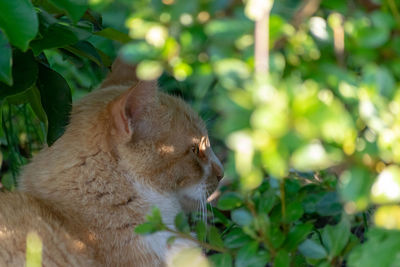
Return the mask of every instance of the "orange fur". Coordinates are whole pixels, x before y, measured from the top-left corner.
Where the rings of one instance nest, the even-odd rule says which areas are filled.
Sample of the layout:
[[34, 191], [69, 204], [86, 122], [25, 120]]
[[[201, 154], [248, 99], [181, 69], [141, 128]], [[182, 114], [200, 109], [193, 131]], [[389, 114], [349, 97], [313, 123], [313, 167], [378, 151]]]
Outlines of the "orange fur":
[[[50, 147], [43, 148], [23, 170], [20, 180], [19, 193], [0, 194], [0, 232], [3, 226], [18, 235], [8, 236], [6, 246], [0, 233], [0, 257], [5, 254], [21, 263], [24, 259], [26, 234], [29, 229], [35, 229], [44, 240], [45, 252], [47, 256], [43, 258], [45, 266], [64, 265], [88, 266], [92, 265], [121, 266], [165, 266], [170, 248], [166, 246], [167, 234], [161, 233], [148, 236], [134, 235], [134, 227], [143, 222], [146, 214], [156, 205], [160, 208], [164, 221], [172, 226], [175, 215], [182, 210], [190, 211], [196, 208], [216, 187], [223, 174], [223, 168], [210, 147], [204, 123], [192, 109], [180, 99], [157, 91], [156, 82], [137, 82], [132, 68], [117, 60], [112, 72], [98, 89], [73, 105], [70, 123], [63, 136]], [[85, 249], [77, 252], [72, 250], [74, 242], [81, 242]], [[38, 218], [14, 228], [14, 224], [28, 217]], [[193, 246], [190, 242], [179, 240], [175, 246]], [[75, 260], [74, 265], [62, 259]]]

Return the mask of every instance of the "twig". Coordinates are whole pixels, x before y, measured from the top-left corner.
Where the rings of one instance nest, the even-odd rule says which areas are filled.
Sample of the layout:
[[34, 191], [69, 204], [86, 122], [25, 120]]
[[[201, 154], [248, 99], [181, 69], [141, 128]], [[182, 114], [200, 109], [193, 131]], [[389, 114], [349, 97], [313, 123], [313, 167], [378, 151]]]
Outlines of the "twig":
[[400, 14], [398, 9], [394, 0], [387, 0], [389, 7], [393, 14], [396, 19], [398, 26], [400, 26]]
[[280, 191], [281, 203], [282, 221], [284, 222], [283, 225], [283, 229], [286, 234], [288, 231], [288, 226], [286, 223], [286, 209], [285, 192], [285, 178], [283, 178], [280, 183]]
[[256, 21], [255, 26], [255, 70], [257, 74], [267, 75], [269, 72], [269, 18], [270, 10], [266, 10], [262, 17]]
[[[291, 21], [291, 25], [296, 29], [298, 29], [302, 21], [306, 19], [308, 17], [312, 15], [318, 10], [321, 0], [307, 0], [300, 8], [293, 16], [292, 20]], [[277, 50], [281, 49], [285, 44], [287, 40], [287, 39], [286, 35], [275, 42], [274, 49]]]

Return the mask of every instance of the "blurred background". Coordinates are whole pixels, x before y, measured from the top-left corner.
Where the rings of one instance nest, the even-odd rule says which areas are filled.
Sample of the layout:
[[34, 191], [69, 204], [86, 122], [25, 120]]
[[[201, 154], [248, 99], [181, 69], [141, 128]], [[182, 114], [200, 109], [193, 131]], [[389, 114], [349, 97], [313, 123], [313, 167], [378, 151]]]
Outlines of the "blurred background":
[[[263, 250], [269, 257], [264, 263], [274, 260], [275, 264], [336, 266], [397, 266], [400, 258], [400, 166], [400, 21], [399, 2], [395, 0], [283, 0], [279, 1], [265, 0], [73, 0], [68, 4], [55, 0], [16, 0], [13, 4], [3, 0], [0, 4], [0, 88], [1, 117], [0, 140], [1, 190], [14, 190], [18, 183], [18, 171], [46, 142], [50, 145], [60, 136], [67, 122], [71, 99], [76, 100], [95, 89], [108, 72], [112, 61], [118, 55], [138, 66], [137, 75], [142, 79], [158, 79], [162, 90], [184, 98], [206, 121], [215, 151], [225, 164], [226, 174], [221, 191], [223, 201], [216, 206], [221, 212], [214, 222], [222, 233], [223, 244], [234, 251], [230, 255], [238, 257], [237, 247], [226, 241], [230, 227], [239, 227], [244, 234], [258, 244], [252, 256]], [[252, 220], [263, 216], [252, 212], [250, 203], [259, 206], [263, 197], [273, 200], [265, 210], [261, 225], [266, 224], [272, 236], [282, 236], [282, 241], [265, 241]], [[311, 225], [293, 245], [285, 245], [296, 225]], [[9, 23], [17, 7], [24, 16], [19, 23]], [[17, 25], [29, 26], [30, 33], [25, 33]]]

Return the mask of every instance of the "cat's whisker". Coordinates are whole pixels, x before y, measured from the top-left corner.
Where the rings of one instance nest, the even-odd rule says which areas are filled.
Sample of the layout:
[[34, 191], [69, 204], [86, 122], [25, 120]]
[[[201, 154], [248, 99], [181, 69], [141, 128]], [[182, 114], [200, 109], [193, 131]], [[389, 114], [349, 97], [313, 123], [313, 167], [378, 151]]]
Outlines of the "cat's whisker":
[[201, 220], [201, 200], [196, 200], [197, 204], [196, 211], [196, 218], [197, 220]]
[[210, 201], [211, 218], [211, 224], [214, 225], [214, 216], [213, 207]]

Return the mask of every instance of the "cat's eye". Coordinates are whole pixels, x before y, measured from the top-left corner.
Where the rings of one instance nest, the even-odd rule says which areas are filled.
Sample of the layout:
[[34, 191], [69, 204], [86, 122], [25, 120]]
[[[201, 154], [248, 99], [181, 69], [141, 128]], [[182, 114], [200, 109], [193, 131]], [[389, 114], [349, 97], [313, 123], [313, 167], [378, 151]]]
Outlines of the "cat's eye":
[[192, 145], [191, 149], [194, 154], [198, 155], [199, 153], [199, 146], [197, 145]]

